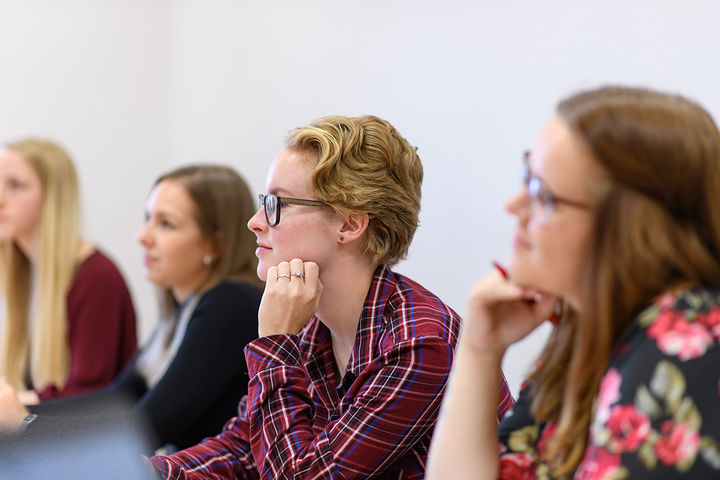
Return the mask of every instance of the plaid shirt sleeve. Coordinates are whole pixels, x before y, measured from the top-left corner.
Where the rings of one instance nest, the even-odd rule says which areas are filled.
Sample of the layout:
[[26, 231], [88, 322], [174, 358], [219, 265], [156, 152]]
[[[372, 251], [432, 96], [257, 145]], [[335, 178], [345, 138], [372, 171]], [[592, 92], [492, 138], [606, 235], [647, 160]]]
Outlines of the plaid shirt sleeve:
[[453, 357], [453, 349], [445, 339], [434, 337], [419, 337], [400, 342], [376, 358], [364, 381], [352, 383], [355, 391], [347, 392], [353, 403], [336, 419], [332, 419], [319, 431], [313, 428], [313, 406], [308, 393], [308, 377], [302, 363], [296, 337], [284, 335], [264, 338], [253, 342], [246, 348], [246, 355], [253, 379], [250, 385], [249, 404], [255, 406], [249, 412], [252, 450], [262, 478], [274, 479], [338, 477], [347, 480], [373, 477], [393, 463], [429, 432], [434, 425]]
[[[263, 354], [251, 353], [253, 367], [263, 368], [261, 379], [251, 387], [251, 393], [259, 402], [254, 414], [258, 427], [253, 432], [254, 448], [265, 466], [263, 478], [293, 478], [293, 470], [302, 472], [302, 478], [329, 478], [336, 468], [353, 470], [344, 478], [362, 478], [390, 463], [430, 428], [436, 419], [439, 394], [428, 396], [427, 391], [436, 390], [441, 377], [446, 378], [446, 372], [435, 363], [440, 359], [448, 369], [452, 356], [451, 349], [442, 341], [418, 339], [418, 343], [399, 346], [391, 355], [383, 359], [382, 373], [360, 389], [357, 401], [348, 412], [317, 435], [312, 432], [312, 408], [307, 397], [307, 381], [299, 360], [299, 353], [291, 337], [267, 337], [256, 349]], [[179, 480], [202, 479], [257, 479], [258, 474], [250, 445], [250, 425], [244, 416], [230, 419], [221, 434], [169, 457], [155, 456], [151, 461], [165, 479]], [[500, 400], [497, 417], [499, 422], [513, 405], [513, 399], [501, 372]], [[433, 363], [433, 371], [419, 368], [422, 363]], [[270, 404], [284, 406], [277, 412], [267, 410]], [[281, 381], [276, 391], [271, 388], [275, 379]], [[283, 359], [293, 361], [294, 365], [283, 363]], [[371, 458], [376, 461], [375, 469], [370, 462]], [[367, 417], [362, 413], [369, 408]], [[244, 410], [244, 401], [239, 410]]]
[[245, 407], [246, 397], [242, 399], [239, 408], [241, 415], [228, 421], [224, 427], [223, 432], [215, 437], [206, 438], [202, 443], [188, 448], [169, 456], [153, 456], [151, 462], [161, 475], [162, 479], [180, 480], [201, 479], [257, 479], [258, 476], [249, 446], [249, 432], [248, 423], [243, 411]]
[[514, 400], [510, 390], [503, 372], [501, 370], [500, 375], [500, 401], [498, 405], [497, 419], [498, 425], [504, 417], [508, 410], [512, 408], [514, 404]]
[[[327, 378], [333, 370], [315, 371], [306, 357], [309, 347], [294, 335], [277, 335], [260, 338], [247, 345], [245, 351], [250, 377], [247, 412], [241, 411], [241, 419], [232, 419], [220, 435], [169, 457], [154, 457], [153, 461], [167, 479], [251, 478], [273, 479], [359, 479], [422, 478], [430, 434], [435, 423], [450, 371], [460, 319], [449, 308], [400, 277], [403, 290], [395, 294], [385, 271], [376, 276], [358, 331], [354, 354], [355, 368], [349, 368], [339, 392]], [[498, 406], [498, 420], [513, 403], [504, 378], [500, 373], [501, 402]], [[382, 310], [392, 316], [382, 316]]]
[[[261, 479], [330, 478], [338, 474], [345, 480], [367, 478], [386, 468], [431, 430], [435, 422], [452, 361], [453, 350], [446, 340], [438, 338], [416, 338], [398, 344], [374, 363], [375, 372], [360, 386], [349, 409], [318, 432], [313, 429], [313, 405], [308, 393], [309, 381], [301, 360], [297, 337], [288, 335], [259, 338], [245, 348], [251, 376], [248, 405], [253, 406], [248, 412], [250, 438], [248, 439], [248, 422], [235, 418], [226, 425], [222, 434], [168, 457], [153, 457], [152, 462], [165, 479], [184, 479], [257, 478], [256, 464]], [[252, 456], [247, 448], [252, 444]]]

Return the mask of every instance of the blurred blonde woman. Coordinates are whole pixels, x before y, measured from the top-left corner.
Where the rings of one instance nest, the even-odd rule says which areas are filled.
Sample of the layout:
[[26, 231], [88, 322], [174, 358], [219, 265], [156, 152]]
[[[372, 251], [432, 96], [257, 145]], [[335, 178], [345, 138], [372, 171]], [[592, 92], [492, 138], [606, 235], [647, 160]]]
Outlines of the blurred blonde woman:
[[21, 391], [23, 402], [32, 403], [93, 391], [111, 383], [136, 349], [135, 315], [130, 295], [120, 272], [105, 255], [81, 238], [80, 202], [77, 175], [71, 159], [65, 150], [53, 142], [35, 139], [23, 139], [0, 148], [0, 269], [2, 281], [1, 300], [0, 373], [10, 385]]

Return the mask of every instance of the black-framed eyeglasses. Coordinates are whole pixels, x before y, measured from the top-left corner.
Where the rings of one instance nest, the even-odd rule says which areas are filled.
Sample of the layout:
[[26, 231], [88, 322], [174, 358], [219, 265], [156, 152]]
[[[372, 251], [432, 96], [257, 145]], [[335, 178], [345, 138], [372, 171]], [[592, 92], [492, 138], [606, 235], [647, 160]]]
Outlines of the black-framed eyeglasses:
[[269, 226], [274, 227], [280, 222], [280, 213], [283, 206], [291, 205], [314, 206], [325, 206], [329, 205], [325, 202], [317, 200], [310, 200], [287, 197], [283, 197], [272, 194], [258, 194], [260, 205], [264, 210], [266, 220]]
[[531, 216], [542, 225], [546, 224], [555, 209], [557, 204], [564, 204], [572, 207], [591, 210], [592, 206], [586, 203], [558, 196], [552, 193], [543, 180], [535, 175], [530, 168], [529, 162], [530, 156], [530, 151], [525, 151], [523, 157], [523, 184], [527, 191]]

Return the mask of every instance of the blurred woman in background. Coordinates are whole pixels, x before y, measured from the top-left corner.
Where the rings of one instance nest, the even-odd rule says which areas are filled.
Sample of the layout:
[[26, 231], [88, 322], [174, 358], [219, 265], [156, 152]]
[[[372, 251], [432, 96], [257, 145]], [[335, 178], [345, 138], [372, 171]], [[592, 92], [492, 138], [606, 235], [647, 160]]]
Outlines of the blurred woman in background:
[[1, 300], [0, 373], [20, 394], [26, 404], [95, 391], [111, 383], [136, 350], [136, 321], [130, 294], [118, 269], [101, 251], [81, 238], [80, 200], [77, 175], [71, 158], [59, 145], [46, 140], [26, 139], [5, 145], [0, 151], [0, 250]]
[[[137, 236], [143, 248], [147, 279], [159, 287], [161, 318], [148, 343], [112, 385], [100, 393], [31, 407], [32, 413], [38, 415], [27, 429], [52, 428], [60, 416], [102, 412], [104, 406], [119, 398], [132, 404], [149, 422], [155, 436], [154, 447], [169, 445], [180, 448], [196, 443], [220, 429], [227, 420], [236, 414], [238, 402], [247, 391], [248, 379], [243, 347], [257, 336], [257, 313], [262, 294], [261, 281], [256, 277], [255, 237], [244, 226], [254, 213], [254, 202], [246, 184], [233, 169], [222, 166], [203, 165], [179, 168], [161, 176], [154, 185], [147, 201], [145, 224]], [[0, 383], [0, 422], [5, 412], [5, 430], [17, 431], [28, 412], [18, 409], [8, 386], [3, 404], [3, 387]]]

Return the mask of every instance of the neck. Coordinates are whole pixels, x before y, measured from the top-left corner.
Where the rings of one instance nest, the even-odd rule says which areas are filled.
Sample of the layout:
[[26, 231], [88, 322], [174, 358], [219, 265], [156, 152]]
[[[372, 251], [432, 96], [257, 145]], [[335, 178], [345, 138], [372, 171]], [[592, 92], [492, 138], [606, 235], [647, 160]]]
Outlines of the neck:
[[374, 272], [377, 266], [368, 262], [346, 261], [335, 262], [333, 267], [323, 269], [321, 274], [323, 286], [323, 291], [317, 316], [331, 331], [333, 349], [336, 365], [341, 377], [344, 373], [354, 344], [360, 316], [371, 284]]
[[37, 247], [37, 240], [34, 234], [28, 236], [18, 237], [15, 241], [18, 247], [29, 260], [34, 263], [36, 259]]
[[95, 251], [95, 247], [88, 243], [81, 239], [77, 255], [77, 259], [78, 265], [84, 261], [92, 255]]
[[177, 285], [170, 286], [170, 290], [174, 298], [179, 304], [183, 304], [191, 295], [197, 293], [200, 288], [207, 279], [209, 275], [209, 270], [199, 279], [193, 279], [193, 281], [182, 285]]
[[[38, 240], [35, 234], [24, 237], [18, 237], [15, 242], [26, 257], [34, 264], [37, 259], [37, 254]], [[95, 250], [94, 246], [81, 239], [76, 255], [76, 260], [78, 264], [81, 263], [91, 255]]]
[[170, 289], [173, 297], [177, 303], [181, 305], [185, 303], [185, 302], [189, 297], [193, 291], [192, 289], [178, 288], [174, 287]]

